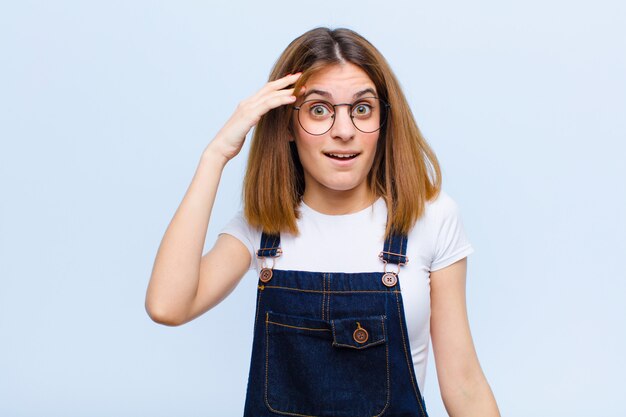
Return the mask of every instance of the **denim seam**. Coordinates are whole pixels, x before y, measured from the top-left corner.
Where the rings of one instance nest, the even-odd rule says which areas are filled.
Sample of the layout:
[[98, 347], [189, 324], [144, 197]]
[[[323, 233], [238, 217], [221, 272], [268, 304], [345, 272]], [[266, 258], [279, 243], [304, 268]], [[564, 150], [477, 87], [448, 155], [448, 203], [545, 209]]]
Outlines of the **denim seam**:
[[335, 342], [336, 338], [336, 332], [335, 327], [334, 320], [331, 320], [331, 324], [333, 336], [333, 346], [346, 347], [355, 349], [360, 350], [371, 346], [375, 346], [383, 343], [386, 342], [386, 336], [384, 332], [384, 317], [386, 316], [382, 316], [383, 324], [383, 339], [375, 341], [376, 342], [371, 342], [362, 346], [356, 346], [345, 344]]
[[290, 287], [276, 286], [265, 285], [265, 289], [280, 289], [296, 291], [301, 292], [326, 293], [399, 293], [399, 290], [334, 290], [330, 291], [322, 290], [310, 290]]
[[280, 326], [285, 327], [296, 329], [308, 330], [315, 331], [330, 331], [330, 329], [322, 328], [310, 328], [298, 326], [289, 325], [281, 323], [268, 320], [266, 320], [266, 323], [269, 323]]
[[325, 309], [326, 289], [326, 275], [324, 272], [322, 275], [323, 280], [322, 283], [322, 302], [321, 315], [321, 319], [323, 320], [325, 319], [324, 312], [325, 314]]
[[352, 348], [357, 350], [361, 350], [372, 346], [376, 346], [384, 343], [387, 341], [384, 339], [378, 341], [367, 344], [363, 346], [357, 347], [352, 345], [336, 343], [333, 343], [333, 346], [338, 347], [343, 347]]
[[255, 318], [255, 328], [256, 328], [258, 320], [258, 318], [261, 302], [263, 291], [259, 285], [258, 293], [257, 306], [257, 308]]
[[[269, 328], [268, 323], [274, 323], [269, 320], [269, 313], [266, 312], [265, 328], [266, 340], [266, 358], [265, 381], [265, 390], [264, 401], [269, 410], [275, 413], [300, 417], [317, 417], [307, 415], [276, 410], [269, 405], [268, 394], [268, 388], [269, 382], [268, 378], [269, 360]], [[372, 417], [379, 417], [383, 415], [389, 406], [390, 400], [390, 382], [389, 349], [388, 344], [385, 344], [386, 366], [387, 381], [386, 386], [387, 397], [386, 398], [386, 404], [380, 412]], [[384, 320], [386, 316], [381, 316], [381, 322], [386, 341], [386, 332], [384, 324]]]
[[265, 396], [265, 403], [269, 410], [275, 413], [303, 417], [308, 417], [308, 416], [300, 414], [284, 412], [273, 409], [269, 403], [268, 396], [268, 387], [269, 383], [268, 380], [269, 358], [269, 327], [267, 324], [269, 321], [269, 315], [266, 311], [266, 324], [265, 328], [266, 338], [266, 365]]
[[331, 312], [330, 297], [331, 293], [329, 293], [328, 311], [327, 314], [328, 312], [327, 316], [329, 321], [331, 318]]
[[269, 355], [269, 332], [267, 323], [268, 321], [268, 314], [266, 311], [265, 327], [266, 347], [265, 349], [266, 353], [266, 357], [265, 382], [265, 393], [264, 397], [266, 405], [271, 411], [272, 409], [269, 404], [268, 399], [268, 392], [267, 394], [268, 386], [268, 377]]
[[[385, 413], [389, 405], [390, 401], [390, 372], [389, 367], [390, 369], [389, 362], [389, 345], [387, 342], [385, 345], [386, 353], [387, 369], [387, 399], [385, 407], [381, 411], [381, 412], [374, 417], [378, 417]], [[381, 322], [385, 339], [387, 339], [387, 337], [384, 322], [386, 316], [381, 317]]]
[[301, 414], [291, 413], [277, 410], [273, 409], [269, 403], [268, 396], [268, 388], [269, 382], [268, 378], [269, 362], [269, 325], [268, 327], [269, 319], [269, 313], [266, 312], [266, 323], [265, 327], [266, 339], [266, 365], [265, 396], [265, 403], [269, 410], [275, 413], [286, 415], [289, 415], [301, 417], [312, 417]]
[[402, 312], [400, 306], [398, 293], [396, 293], [396, 298], [399, 318], [400, 330], [401, 335], [406, 358], [409, 375], [418, 404], [423, 417], [427, 417], [422, 405], [418, 392], [415, 379], [411, 368], [413, 365], [412, 360], [410, 361], [405, 339], [404, 330], [402, 323]]
[[327, 310], [326, 319], [329, 320], [330, 320], [330, 299], [332, 292], [331, 290], [330, 292], [331, 284], [331, 279], [332, 275], [329, 274], [328, 280], [327, 291], [327, 298], [326, 303], [327, 301], [327, 307], [326, 305]]
[[[389, 358], [389, 347], [387, 343], [385, 344], [386, 366], [386, 373], [387, 377], [386, 390], [387, 395], [386, 399], [386, 403], [382, 410], [377, 414], [373, 417], [378, 417], [384, 414], [389, 405], [390, 399], [390, 381]], [[343, 346], [352, 348], [357, 349], [362, 349], [371, 346], [381, 344], [387, 340], [386, 333], [384, 322], [386, 316], [381, 316], [381, 323], [383, 331], [384, 339], [381, 340], [362, 347], [356, 347], [349, 345], [339, 344], [333, 343], [334, 346]], [[335, 337], [335, 330], [334, 321], [331, 321], [332, 331], [334, 339]]]

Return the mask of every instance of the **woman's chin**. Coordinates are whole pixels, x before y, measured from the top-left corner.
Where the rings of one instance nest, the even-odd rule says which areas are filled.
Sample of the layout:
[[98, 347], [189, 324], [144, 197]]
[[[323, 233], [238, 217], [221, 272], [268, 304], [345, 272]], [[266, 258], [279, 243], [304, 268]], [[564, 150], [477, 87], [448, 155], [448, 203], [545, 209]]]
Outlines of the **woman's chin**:
[[320, 191], [325, 191], [331, 193], [354, 193], [360, 189], [367, 190], [367, 185], [365, 181], [339, 181], [335, 180], [333, 181], [329, 181], [325, 183], [319, 184], [322, 186]]

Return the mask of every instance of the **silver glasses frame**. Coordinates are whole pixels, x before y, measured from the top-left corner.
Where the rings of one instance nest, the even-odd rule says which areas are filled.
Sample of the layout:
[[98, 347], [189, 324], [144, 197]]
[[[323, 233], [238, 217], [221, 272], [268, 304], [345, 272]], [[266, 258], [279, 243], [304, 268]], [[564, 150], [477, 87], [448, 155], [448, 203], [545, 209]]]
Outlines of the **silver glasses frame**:
[[[325, 134], [333, 128], [335, 121], [337, 112], [336, 108], [340, 106], [349, 106], [348, 114], [355, 128], [364, 133], [373, 133], [380, 130], [384, 125], [386, 123], [391, 105], [378, 97], [374, 96], [364, 96], [352, 103], [341, 103], [333, 104], [327, 100], [313, 99], [304, 101], [298, 106], [293, 106], [293, 110], [298, 111], [299, 112], [304, 104], [308, 102], [321, 102], [327, 104], [333, 108], [332, 122], [329, 128], [325, 131], [321, 133], [310, 133], [302, 124], [300, 117], [300, 113], [298, 113], [297, 119], [300, 126], [308, 133], [315, 136], [320, 136]], [[356, 125], [352, 111], [354, 106], [360, 104], [363, 99], [375, 99], [379, 101], [384, 112], [381, 111], [381, 116], [382, 120], [379, 127], [375, 130], [371, 131], [365, 131], [361, 129]]]

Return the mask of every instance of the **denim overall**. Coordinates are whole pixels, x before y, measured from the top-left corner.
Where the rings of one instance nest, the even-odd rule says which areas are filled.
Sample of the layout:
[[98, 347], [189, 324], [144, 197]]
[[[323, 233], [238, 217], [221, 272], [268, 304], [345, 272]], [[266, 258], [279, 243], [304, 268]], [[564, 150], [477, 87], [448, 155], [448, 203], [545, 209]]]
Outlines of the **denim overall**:
[[[257, 295], [253, 345], [245, 406], [244, 417], [296, 416], [345, 417], [402, 416], [427, 417], [424, 401], [418, 386], [411, 356], [398, 273], [389, 272], [335, 273], [277, 270], [271, 268], [261, 269]], [[385, 241], [383, 250], [379, 256], [387, 269], [387, 262], [401, 266], [406, 263], [407, 236], [392, 236]], [[257, 256], [261, 258], [273, 258], [281, 255], [280, 236], [263, 234]]]

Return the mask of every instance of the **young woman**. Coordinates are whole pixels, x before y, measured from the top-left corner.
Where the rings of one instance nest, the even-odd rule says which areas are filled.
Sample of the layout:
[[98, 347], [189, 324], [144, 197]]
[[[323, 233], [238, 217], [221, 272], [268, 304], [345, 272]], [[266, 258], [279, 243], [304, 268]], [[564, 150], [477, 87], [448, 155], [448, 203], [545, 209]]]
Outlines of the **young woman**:
[[[253, 347], [244, 416], [427, 416], [422, 389], [431, 335], [440, 386], [446, 409], [451, 416], [499, 416], [496, 403], [478, 362], [468, 324], [465, 295], [466, 258], [473, 250], [465, 235], [457, 204], [442, 191], [438, 161], [419, 131], [400, 86], [383, 56], [367, 40], [349, 29], [316, 28], [295, 39], [276, 62], [268, 84], [241, 104], [202, 154], [195, 176], [161, 243], [146, 295], [146, 309], [155, 322], [177, 326], [196, 318], [222, 301], [250, 268], [259, 273]], [[204, 240], [224, 164], [238, 154], [249, 131], [255, 125], [244, 186], [244, 210], [227, 225], [211, 250], [202, 256]]]

